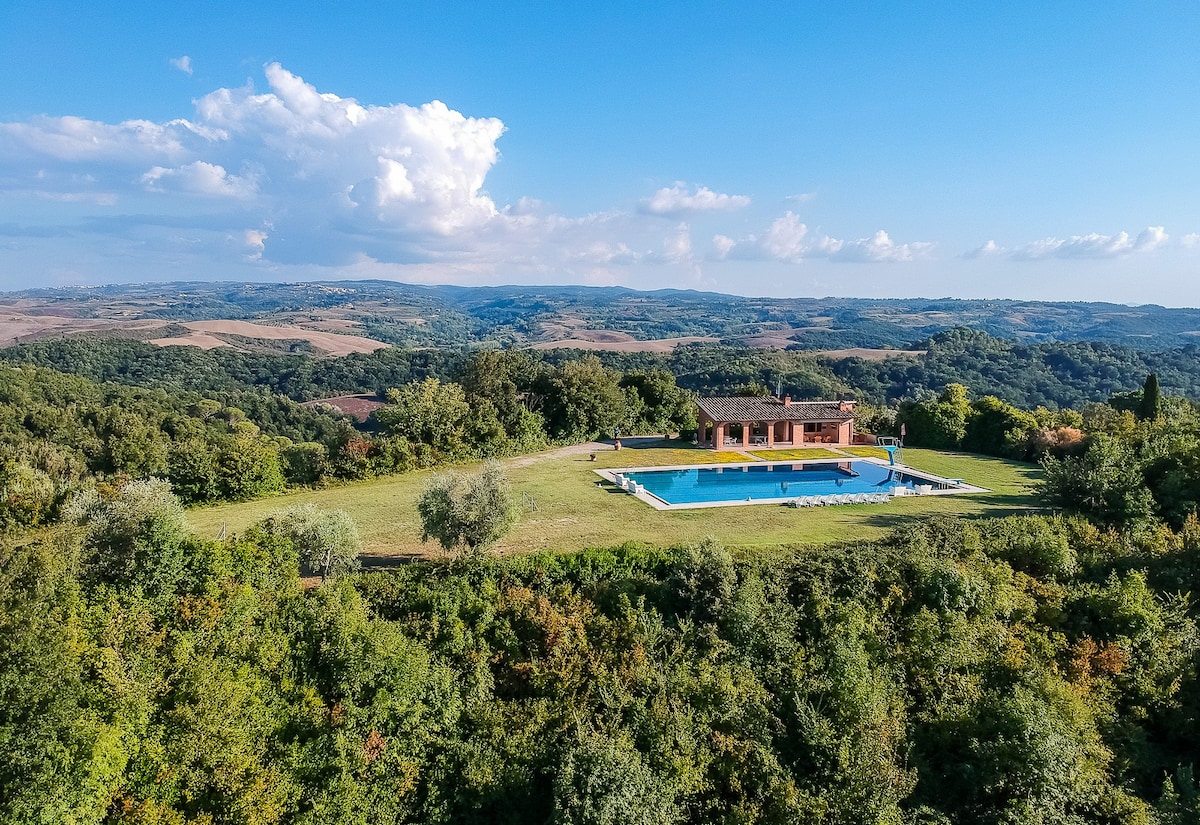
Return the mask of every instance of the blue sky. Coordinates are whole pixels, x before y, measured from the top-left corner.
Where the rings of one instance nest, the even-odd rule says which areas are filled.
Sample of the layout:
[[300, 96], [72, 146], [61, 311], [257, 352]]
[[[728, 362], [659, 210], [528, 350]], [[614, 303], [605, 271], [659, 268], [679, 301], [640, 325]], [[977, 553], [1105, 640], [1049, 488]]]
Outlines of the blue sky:
[[709, 289], [747, 294], [1006, 297], [1200, 305], [1200, 166], [1195, 159], [1200, 130], [1200, 8], [1194, 4], [1010, 3], [998, 9], [963, 3], [656, 3], [560, 4], [511, 2], [358, 4], [212, 3], [201, 9], [125, 1], [114, 11], [93, 3], [15, 3], [0, 11], [0, 235], [0, 287], [179, 279], [291, 280], [376, 277], [418, 282], [615, 284]]

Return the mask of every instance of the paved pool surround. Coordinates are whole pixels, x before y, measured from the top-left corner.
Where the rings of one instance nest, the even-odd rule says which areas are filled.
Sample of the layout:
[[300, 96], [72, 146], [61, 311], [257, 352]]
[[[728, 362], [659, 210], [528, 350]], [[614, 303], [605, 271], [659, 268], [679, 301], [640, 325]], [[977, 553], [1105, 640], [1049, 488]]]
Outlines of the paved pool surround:
[[[803, 467], [813, 470], [828, 468], [832, 471], [849, 463], [874, 465], [883, 470], [896, 472], [929, 489], [921, 492], [912, 490], [905, 495], [953, 495], [991, 492], [987, 489], [965, 483], [961, 480], [945, 478], [898, 463], [893, 465], [884, 460], [873, 458], [856, 457], [803, 460], [765, 461], [736, 463], [702, 464], [615, 468], [593, 471], [605, 481], [619, 486], [618, 476], [628, 477], [633, 474], [704, 470], [716, 470], [731, 474], [746, 468], [756, 468], [757, 473], [772, 467]], [[795, 501], [798, 497], [813, 494], [801, 488], [782, 496], [758, 498], [734, 498], [733, 488], [729, 499], [670, 503], [640, 485], [638, 490], [629, 494], [658, 510], [675, 510], [754, 505], [783, 505]], [[846, 504], [841, 506], [886, 506], [879, 504]], [[864, 492], [857, 490], [850, 490], [846, 492]]]

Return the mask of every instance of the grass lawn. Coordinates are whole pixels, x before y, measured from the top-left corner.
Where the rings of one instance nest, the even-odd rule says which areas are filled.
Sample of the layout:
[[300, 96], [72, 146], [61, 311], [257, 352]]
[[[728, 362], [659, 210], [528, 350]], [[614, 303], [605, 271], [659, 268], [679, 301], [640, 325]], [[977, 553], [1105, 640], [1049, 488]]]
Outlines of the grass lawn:
[[[901, 498], [883, 505], [853, 505], [799, 510], [776, 505], [739, 506], [677, 511], [658, 511], [619, 491], [597, 486], [592, 469], [747, 460], [742, 456], [686, 447], [645, 445], [616, 451], [602, 448], [591, 462], [587, 450], [560, 450], [506, 461], [515, 492], [527, 510], [519, 523], [496, 549], [502, 553], [552, 549], [570, 551], [590, 546], [609, 546], [631, 540], [665, 545], [697, 540], [710, 535], [732, 547], [819, 543], [855, 539], [873, 539], [909, 519], [938, 513], [971, 516], [1007, 515], [1039, 507], [1030, 490], [1040, 472], [1036, 466], [987, 457], [907, 448], [904, 455], [908, 465], [945, 477], [958, 478], [993, 491], [985, 494]], [[358, 524], [365, 543], [364, 563], [387, 563], [387, 558], [434, 555], [440, 552], [436, 544], [422, 544], [415, 502], [431, 471], [421, 471], [383, 479], [241, 503], [191, 510], [187, 516], [196, 529], [206, 535], [217, 535], [223, 524], [234, 533], [280, 508], [302, 502], [346, 510]]]
[[753, 456], [770, 461], [798, 460], [845, 457], [843, 453], [831, 449], [811, 447], [813, 448], [773, 449], [749, 452]]
[[839, 448], [844, 452], [857, 457], [870, 457], [888, 460], [888, 451], [880, 447], [870, 446], [851, 446], [849, 447]]

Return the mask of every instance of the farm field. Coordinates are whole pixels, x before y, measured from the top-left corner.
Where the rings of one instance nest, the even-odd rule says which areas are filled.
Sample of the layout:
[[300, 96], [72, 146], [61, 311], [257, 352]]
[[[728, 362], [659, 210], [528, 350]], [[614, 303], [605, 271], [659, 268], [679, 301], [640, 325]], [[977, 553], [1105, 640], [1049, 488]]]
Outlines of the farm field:
[[[727, 507], [681, 511], [658, 511], [621, 492], [598, 487], [593, 469], [714, 462], [714, 452], [651, 441], [616, 452], [609, 445], [582, 445], [505, 461], [516, 494], [526, 509], [514, 530], [494, 549], [500, 553], [552, 550], [568, 551], [635, 541], [666, 545], [698, 540], [710, 535], [732, 547], [817, 544], [836, 541], [876, 539], [910, 519], [932, 515], [1001, 516], [1039, 508], [1031, 489], [1040, 472], [1036, 466], [976, 455], [905, 449], [905, 464], [946, 477], [961, 478], [992, 491], [984, 494], [897, 499], [886, 505], [851, 505], [803, 510], [771, 505]], [[215, 535], [223, 528], [236, 533], [280, 508], [301, 503], [346, 510], [357, 523], [364, 541], [364, 565], [385, 565], [399, 559], [440, 555], [437, 543], [422, 543], [415, 502], [431, 471], [421, 471], [383, 479], [189, 511], [189, 521], [202, 534]], [[724, 454], [724, 461], [746, 460], [743, 456]], [[594, 449], [597, 461], [588, 459]]]

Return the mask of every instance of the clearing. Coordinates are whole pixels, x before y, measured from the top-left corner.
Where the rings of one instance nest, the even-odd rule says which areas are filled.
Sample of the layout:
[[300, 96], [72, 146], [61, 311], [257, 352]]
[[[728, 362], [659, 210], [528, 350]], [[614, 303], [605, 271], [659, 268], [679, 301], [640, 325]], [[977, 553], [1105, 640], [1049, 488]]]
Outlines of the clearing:
[[[1037, 466], [982, 456], [905, 448], [903, 461], [912, 467], [948, 478], [960, 478], [993, 491], [984, 494], [901, 498], [887, 504], [851, 505], [801, 510], [773, 505], [670, 511], [658, 511], [624, 493], [597, 486], [593, 469], [629, 466], [713, 463], [717, 460], [744, 461], [747, 457], [733, 453], [719, 454], [673, 442], [645, 440], [616, 451], [609, 445], [581, 445], [513, 459], [505, 462], [516, 494], [526, 509], [516, 527], [495, 549], [502, 554], [546, 550], [574, 551], [591, 546], [610, 546], [632, 540], [667, 545], [713, 537], [732, 547], [794, 545], [874, 539], [910, 519], [932, 515], [999, 516], [1039, 509], [1031, 488], [1041, 474]], [[343, 509], [357, 522], [364, 541], [364, 564], [385, 565], [406, 558], [440, 555], [437, 543], [421, 543], [416, 501], [428, 477], [436, 471], [422, 471], [343, 486], [295, 492], [273, 498], [190, 510], [189, 521], [203, 535], [216, 536], [224, 526], [230, 532], [240, 531], [278, 509], [300, 503]]]
[[303, 340], [329, 355], [338, 356], [354, 353], [369, 353], [390, 345], [366, 337], [314, 330], [293, 326], [273, 326], [237, 320], [187, 321], [180, 324], [193, 332], [186, 336], [153, 339], [149, 342], [160, 346], [179, 345], [192, 345], [207, 349], [219, 346], [230, 346], [229, 342], [217, 337], [223, 334], [252, 339], [271, 340]]

